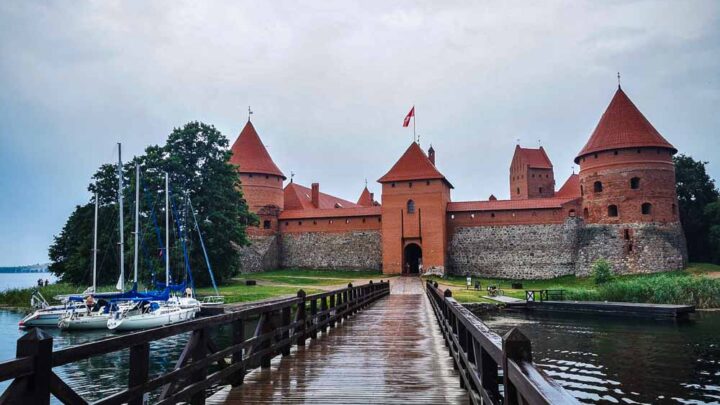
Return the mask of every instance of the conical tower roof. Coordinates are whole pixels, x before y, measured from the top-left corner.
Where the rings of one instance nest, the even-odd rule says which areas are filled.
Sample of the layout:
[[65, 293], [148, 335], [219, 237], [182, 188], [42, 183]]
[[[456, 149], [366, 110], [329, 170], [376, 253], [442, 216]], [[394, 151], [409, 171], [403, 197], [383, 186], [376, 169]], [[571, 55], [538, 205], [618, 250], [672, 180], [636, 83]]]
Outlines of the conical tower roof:
[[254, 173], [275, 175], [287, 179], [284, 175], [273, 161], [251, 122], [248, 121], [231, 148], [232, 156], [229, 163], [239, 166], [239, 173]]
[[575, 160], [577, 164], [580, 158], [585, 155], [602, 151], [618, 149], [644, 147], [657, 147], [669, 149], [674, 153], [678, 151], [665, 139], [659, 133], [638, 109], [620, 87], [619, 87], [590, 138]]
[[444, 175], [440, 173], [432, 162], [428, 158], [420, 147], [416, 142], [412, 142], [406, 151], [389, 171], [377, 181], [381, 183], [397, 181], [418, 180], [443, 179], [452, 189], [452, 185], [447, 180]]
[[374, 202], [372, 196], [367, 187], [365, 187], [360, 196], [356, 204], [361, 206], [368, 207], [374, 206]]

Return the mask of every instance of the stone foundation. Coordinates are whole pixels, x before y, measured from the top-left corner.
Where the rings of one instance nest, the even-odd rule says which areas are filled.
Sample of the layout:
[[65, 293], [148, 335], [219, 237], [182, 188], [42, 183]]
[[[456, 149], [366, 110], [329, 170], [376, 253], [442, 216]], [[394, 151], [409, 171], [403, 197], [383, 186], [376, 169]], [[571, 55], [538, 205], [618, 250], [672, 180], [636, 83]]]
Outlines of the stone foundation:
[[528, 279], [551, 278], [574, 273], [575, 267], [577, 230], [583, 221], [571, 217], [562, 224], [459, 227], [451, 236], [449, 247], [449, 274], [464, 275], [468, 274], [489, 277], [516, 279]]
[[651, 273], [676, 270], [686, 267], [687, 263], [687, 252], [684, 234], [680, 222], [666, 224], [652, 223], [621, 224], [611, 225], [589, 224], [580, 229], [578, 235], [578, 252], [575, 273], [580, 276], [586, 276], [591, 274], [592, 264], [599, 259], [606, 259], [612, 264], [614, 272], [618, 274], [628, 274]]
[[275, 235], [269, 236], [249, 236], [250, 245], [240, 248], [240, 273], [252, 273], [276, 269], [280, 266], [279, 237]]
[[281, 267], [318, 268], [360, 270], [382, 270], [382, 260], [381, 235], [379, 231], [350, 231], [341, 233], [318, 232], [300, 233], [287, 233], [282, 235], [281, 240], [282, 257], [281, 262]]

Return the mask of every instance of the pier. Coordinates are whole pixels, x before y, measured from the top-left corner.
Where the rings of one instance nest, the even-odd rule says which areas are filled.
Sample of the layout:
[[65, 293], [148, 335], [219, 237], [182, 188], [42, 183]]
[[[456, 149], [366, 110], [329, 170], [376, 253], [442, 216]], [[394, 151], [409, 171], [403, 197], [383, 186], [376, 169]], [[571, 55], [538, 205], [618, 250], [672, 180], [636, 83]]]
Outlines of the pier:
[[[532, 360], [531, 342], [515, 328], [501, 338], [452, 298], [451, 293], [412, 277], [402, 277], [391, 282], [383, 281], [310, 295], [299, 290], [297, 297], [267, 302], [229, 313], [196, 319], [188, 322], [122, 335], [54, 351], [51, 336], [35, 328], [18, 340], [16, 358], [0, 363], [0, 381], [13, 380], [0, 398], [1, 403], [48, 404], [51, 396], [66, 404], [86, 404], [91, 401], [81, 396], [54, 372], [53, 368], [121, 350], [130, 350], [127, 385], [92, 403], [107, 404], [140, 404], [150, 396], [150, 402], [164, 404], [183, 402], [194, 404], [214, 403], [368, 403], [438, 403], [537, 404], [576, 403], [573, 397], [535, 366]], [[189, 332], [190, 338], [171, 371], [159, 374], [150, 369], [150, 342]], [[229, 339], [219, 339], [218, 330], [229, 331]]]

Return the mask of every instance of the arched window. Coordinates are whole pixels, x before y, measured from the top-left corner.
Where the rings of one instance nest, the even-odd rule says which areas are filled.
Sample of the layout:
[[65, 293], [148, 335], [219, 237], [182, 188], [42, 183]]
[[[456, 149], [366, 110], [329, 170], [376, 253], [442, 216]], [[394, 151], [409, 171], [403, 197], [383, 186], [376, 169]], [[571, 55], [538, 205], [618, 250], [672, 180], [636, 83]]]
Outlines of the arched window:
[[583, 213], [583, 217], [587, 219], [589, 216], [589, 212], [588, 208], [584, 208]]
[[651, 214], [652, 209], [652, 205], [653, 204], [645, 202], [647, 203], [643, 203], [641, 207], [641, 211], [643, 215], [647, 215]]
[[543, 188], [541, 187], [539, 187], [539, 193], [542, 193], [543, 192]]
[[516, 188], [516, 193], [519, 194], [520, 194], [520, 189], [518, 188], [520, 187]]
[[632, 177], [630, 181], [630, 185], [631, 189], [639, 189], [640, 185], [640, 178], [636, 177]]
[[266, 229], [270, 229], [271, 227], [271, 221], [269, 220], [264, 220], [263, 224], [263, 228]]
[[584, 187], [582, 185], [580, 186], [581, 196], [584, 196]]
[[596, 181], [595, 183], [594, 181], [594, 192], [601, 192], [603, 191], [603, 187], [601, 182], [600, 181]]
[[414, 213], [415, 211], [415, 204], [413, 200], [408, 200], [407, 205], [407, 213]]
[[611, 217], [617, 217], [618, 215], [618, 209], [616, 205], [609, 205], [608, 208], [608, 216]]

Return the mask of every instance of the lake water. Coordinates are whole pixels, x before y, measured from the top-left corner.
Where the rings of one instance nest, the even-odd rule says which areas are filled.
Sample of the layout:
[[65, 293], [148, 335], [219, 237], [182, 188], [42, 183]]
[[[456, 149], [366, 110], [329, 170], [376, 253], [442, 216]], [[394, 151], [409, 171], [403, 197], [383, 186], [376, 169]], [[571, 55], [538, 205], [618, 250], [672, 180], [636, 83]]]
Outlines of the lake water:
[[604, 404], [633, 403], [704, 404], [720, 404], [720, 312], [702, 312], [692, 315], [691, 320], [683, 322], [561, 314], [534, 314], [518, 312], [504, 312], [498, 315], [480, 315], [486, 324], [501, 335], [516, 326], [531, 339], [533, 346], [533, 359], [543, 369], [583, 403]]
[[[122, 350], [53, 369], [56, 373], [86, 400], [94, 401], [127, 388], [128, 378], [129, 350]], [[156, 377], [173, 369], [189, 337], [189, 333], [150, 343], [150, 378]], [[18, 323], [24, 314], [16, 311], [0, 310], [0, 361], [15, 357], [17, 339], [27, 332], [18, 328]], [[44, 330], [53, 336], [53, 346], [57, 349], [118, 335], [105, 330], [95, 331], [61, 331], [54, 328]], [[220, 347], [226, 347], [230, 334], [230, 328], [226, 327], [214, 332], [213, 339]], [[10, 381], [0, 382], [0, 394], [9, 385]], [[155, 392], [150, 395], [151, 403], [160, 394]], [[53, 397], [52, 404], [61, 403]], [[254, 325], [248, 325], [248, 332]]]
[[0, 291], [4, 291], [9, 289], [22, 288], [27, 288], [37, 286], [37, 279], [49, 280], [50, 283], [54, 283], [57, 279], [53, 274], [49, 273], [0, 273]]

